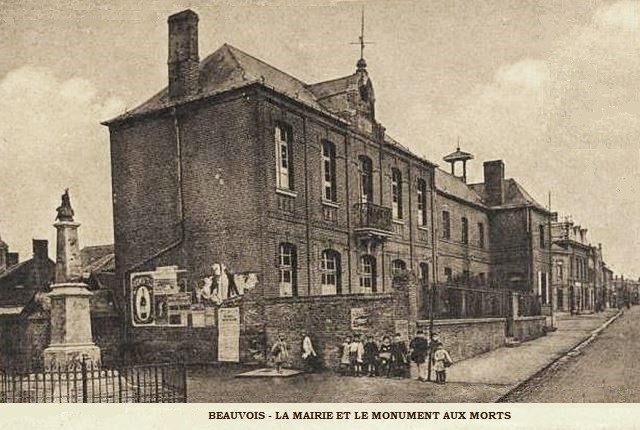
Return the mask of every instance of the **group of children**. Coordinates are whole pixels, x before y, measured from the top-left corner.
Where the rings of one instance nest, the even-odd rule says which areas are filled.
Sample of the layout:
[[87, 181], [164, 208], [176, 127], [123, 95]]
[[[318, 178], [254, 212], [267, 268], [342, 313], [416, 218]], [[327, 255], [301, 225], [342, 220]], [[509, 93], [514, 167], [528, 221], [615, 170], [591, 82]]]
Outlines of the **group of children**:
[[[347, 336], [341, 346], [341, 359], [340, 366], [341, 374], [345, 376], [381, 376], [406, 378], [410, 377], [410, 362], [415, 360], [420, 369], [427, 360], [428, 350], [422, 354], [422, 358], [416, 361], [415, 339], [411, 344], [411, 351], [407, 346], [400, 334], [396, 333], [393, 340], [388, 335], [384, 335], [380, 344], [375, 341], [373, 335], [368, 335], [365, 342], [359, 333], [352, 336]], [[446, 379], [446, 368], [452, 363], [449, 353], [445, 350], [438, 338], [434, 337], [430, 344], [425, 340], [433, 349], [432, 359], [433, 367], [436, 373], [436, 382], [444, 383]], [[419, 380], [426, 380], [420, 371]]]

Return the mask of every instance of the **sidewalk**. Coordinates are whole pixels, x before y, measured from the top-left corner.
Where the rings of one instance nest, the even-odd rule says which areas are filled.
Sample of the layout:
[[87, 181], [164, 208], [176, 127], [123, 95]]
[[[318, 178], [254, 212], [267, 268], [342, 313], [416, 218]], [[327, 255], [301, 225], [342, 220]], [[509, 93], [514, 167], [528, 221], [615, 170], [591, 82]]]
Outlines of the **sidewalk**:
[[521, 344], [513, 348], [504, 347], [454, 364], [449, 370], [447, 384], [424, 383], [416, 380], [360, 377], [343, 377], [333, 373], [305, 374], [289, 378], [235, 378], [236, 374], [247, 371], [241, 368], [220, 367], [189, 371], [188, 380], [188, 402], [230, 402], [303, 402], [308, 403], [373, 402], [392, 403], [402, 402], [423, 403], [483, 403], [496, 401], [587, 339], [618, 311], [610, 310], [602, 313], [576, 316], [566, 316], [556, 322], [558, 329], [544, 337]]
[[[548, 334], [544, 337], [532, 341], [526, 342], [515, 348], [501, 348], [461, 362], [453, 366], [450, 370], [449, 380], [452, 386], [465, 386], [466, 397], [464, 402], [494, 402], [517, 386], [590, 337], [593, 331], [598, 329], [608, 320], [616, 314], [618, 310], [608, 310], [603, 313], [574, 316], [566, 316], [556, 321], [557, 330]], [[439, 401], [460, 401], [458, 396], [450, 398], [446, 397]]]

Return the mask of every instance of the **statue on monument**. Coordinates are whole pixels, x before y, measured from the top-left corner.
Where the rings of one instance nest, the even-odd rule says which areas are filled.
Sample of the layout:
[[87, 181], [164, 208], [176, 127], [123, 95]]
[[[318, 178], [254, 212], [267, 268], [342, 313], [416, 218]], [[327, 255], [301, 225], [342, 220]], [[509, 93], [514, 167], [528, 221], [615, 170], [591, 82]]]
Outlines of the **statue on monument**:
[[61, 197], [61, 205], [56, 209], [57, 211], [56, 221], [73, 221], [74, 212], [72, 208], [70, 203], [69, 190], [67, 187]]

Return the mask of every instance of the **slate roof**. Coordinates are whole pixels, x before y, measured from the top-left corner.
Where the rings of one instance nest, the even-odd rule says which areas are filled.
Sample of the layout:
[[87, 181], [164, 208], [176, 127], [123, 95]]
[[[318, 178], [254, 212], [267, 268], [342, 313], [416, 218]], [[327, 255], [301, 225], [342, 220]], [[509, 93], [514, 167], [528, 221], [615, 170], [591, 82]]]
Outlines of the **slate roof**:
[[324, 113], [338, 118], [320, 104], [306, 83], [226, 43], [224, 45], [200, 62], [200, 93], [190, 98], [175, 100], [170, 100], [167, 87], [136, 108], [104, 123], [107, 124], [170, 107], [176, 104], [211, 96], [235, 89], [241, 88], [254, 83], [260, 83]]
[[465, 183], [460, 179], [450, 174], [439, 168], [435, 168], [435, 182], [437, 190], [471, 203], [481, 206], [486, 207], [483, 199], [476, 191]]

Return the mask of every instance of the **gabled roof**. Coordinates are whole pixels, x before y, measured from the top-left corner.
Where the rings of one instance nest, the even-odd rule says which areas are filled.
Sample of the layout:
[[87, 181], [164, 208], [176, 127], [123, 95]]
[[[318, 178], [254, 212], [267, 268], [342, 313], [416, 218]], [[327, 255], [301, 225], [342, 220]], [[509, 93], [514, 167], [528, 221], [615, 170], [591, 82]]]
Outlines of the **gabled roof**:
[[[321, 105], [305, 83], [290, 75], [228, 44], [224, 45], [200, 62], [200, 75], [199, 79], [200, 91], [197, 95], [191, 98], [177, 100], [178, 103], [208, 97], [255, 83], [260, 83], [329, 115], [334, 116]], [[170, 107], [176, 105], [176, 100], [171, 100], [168, 95], [168, 87], [164, 89], [139, 106], [126, 113], [104, 123], [107, 124]]]
[[[501, 205], [491, 206], [491, 208], [500, 209], [506, 209], [527, 206], [532, 206], [544, 212], [548, 211], [545, 207], [538, 203], [515, 179], [510, 178], [504, 180], [504, 203]], [[468, 184], [469, 187], [474, 190], [477, 194], [486, 198], [485, 189], [485, 183], [479, 183], [475, 184]]]
[[481, 196], [472, 188], [460, 179], [450, 174], [439, 168], [435, 168], [435, 184], [437, 190], [470, 203], [484, 207], [485, 204]]

